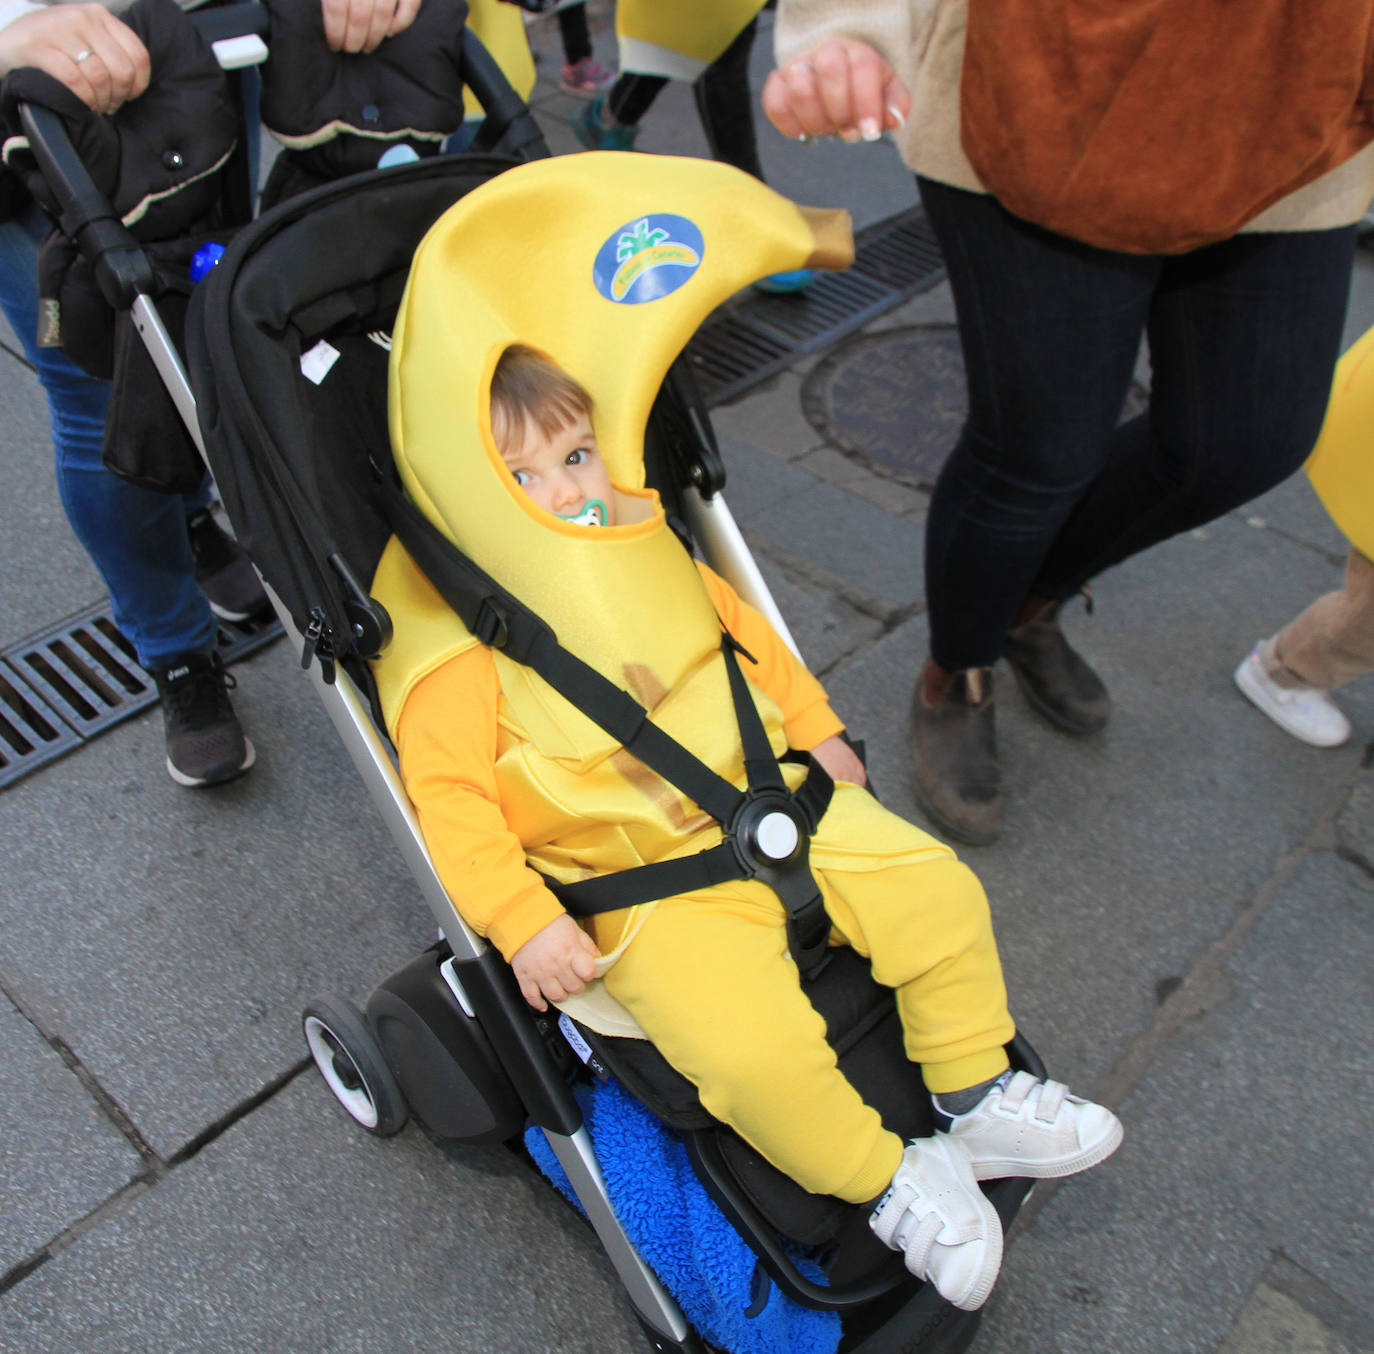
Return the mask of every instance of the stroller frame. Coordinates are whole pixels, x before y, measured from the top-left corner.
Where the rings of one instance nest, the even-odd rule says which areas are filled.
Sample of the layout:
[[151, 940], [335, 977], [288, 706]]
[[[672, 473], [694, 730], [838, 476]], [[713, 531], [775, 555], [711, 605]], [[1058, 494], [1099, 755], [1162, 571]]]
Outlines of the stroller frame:
[[[400, 1128], [406, 1111], [394, 1112], [399, 1090], [375, 1030], [388, 1019], [411, 1020], [437, 1011], [429, 1030], [458, 1068], [449, 1087], [458, 1098], [451, 1136], [474, 1142], [507, 1139], [531, 1119], [542, 1127], [654, 1350], [692, 1352], [708, 1349], [637, 1251], [613, 1210], [597, 1155], [567, 1080], [568, 1052], [553, 1020], [534, 1018], [502, 957], [463, 921], [437, 873], [389, 749], [374, 720], [372, 699], [345, 662], [335, 663], [269, 583], [264, 586], [283, 627], [304, 639], [303, 667], [434, 917], [443, 941], [380, 984], [368, 1001], [368, 1021], [359, 1028], [328, 1003], [307, 1009], [305, 1021], [312, 1053], [337, 1097], [361, 1125], [380, 1135]], [[25, 106], [21, 117], [34, 155], [62, 209], [63, 228], [91, 258], [107, 301], [129, 313], [201, 457], [210, 465], [197, 401], [184, 363], [152, 300], [153, 276], [142, 251], [97, 193], [55, 114]], [[693, 447], [671, 449], [681, 478], [675, 504], [714, 569], [768, 619], [795, 652], [796, 644], [719, 490], [724, 477], [710, 424], [691, 403], [692, 392], [678, 390], [697, 440]], [[890, 1279], [835, 1292], [802, 1280], [748, 1200], [723, 1190], [708, 1149], [691, 1139], [689, 1149], [717, 1203], [755, 1249], [768, 1272], [799, 1300], [824, 1309], [853, 1310], [895, 1290]], [[929, 1349], [956, 1354], [972, 1341], [980, 1314], [955, 1312], [927, 1285], [896, 1306], [886, 1303], [878, 1325], [856, 1346], [867, 1354]], [[476, 145], [520, 159], [548, 154], [528, 109], [472, 33], [464, 33], [463, 77], [488, 113]], [[267, 34], [267, 13], [251, 2], [191, 16], [211, 39]], [[355, 606], [348, 612], [359, 651], [381, 646], [387, 620], [339, 560], [340, 577]], [[1012, 1179], [989, 1191], [1006, 1224], [1029, 1192], [1029, 1182]], [[1012, 1061], [1043, 1076], [1036, 1054], [1018, 1035]], [[361, 1092], [364, 1114], [339, 1091]], [[382, 172], [403, 177], [433, 162]]]

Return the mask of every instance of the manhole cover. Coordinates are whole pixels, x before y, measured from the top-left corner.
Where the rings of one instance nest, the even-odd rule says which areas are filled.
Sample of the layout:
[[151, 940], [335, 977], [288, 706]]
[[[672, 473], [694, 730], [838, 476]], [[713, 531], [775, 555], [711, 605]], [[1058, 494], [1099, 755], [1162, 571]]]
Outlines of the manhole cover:
[[963, 367], [957, 331], [952, 325], [906, 327], [855, 336], [839, 344], [810, 371], [803, 384], [802, 407], [807, 420], [830, 444], [870, 466], [924, 487], [932, 485], [944, 460], [959, 435], [967, 410]]
[[[965, 379], [957, 330], [952, 324], [907, 327], [857, 335], [840, 343], [810, 371], [802, 387], [802, 410], [809, 423], [834, 447], [873, 470], [925, 489], [932, 487], [961, 430], [967, 411]], [[1131, 417], [1147, 408], [1148, 392], [1133, 382], [1122, 415]]]

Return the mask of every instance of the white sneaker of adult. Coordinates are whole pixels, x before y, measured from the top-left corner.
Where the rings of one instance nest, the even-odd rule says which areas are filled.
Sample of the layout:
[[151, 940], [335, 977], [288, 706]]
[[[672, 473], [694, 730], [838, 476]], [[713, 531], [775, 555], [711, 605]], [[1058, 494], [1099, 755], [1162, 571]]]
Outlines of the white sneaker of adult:
[[972, 1111], [953, 1117], [946, 1136], [966, 1149], [975, 1179], [986, 1180], [1008, 1177], [1055, 1178], [1085, 1170], [1110, 1156], [1122, 1142], [1123, 1128], [1116, 1116], [1104, 1107], [1071, 1095], [1063, 1082], [1038, 1080], [1028, 1072], [1017, 1072], [1004, 1083], [996, 1085]]
[[960, 1309], [974, 1311], [985, 1303], [1000, 1269], [1003, 1247], [1001, 1223], [994, 1206], [980, 1191], [963, 1148], [944, 1135], [913, 1140], [906, 1149], [891, 1184], [869, 1217], [870, 1227], [884, 1244], [903, 1253], [907, 1270], [932, 1284], [944, 1299]]
[[1287, 732], [1309, 745], [1321, 747], [1339, 746], [1348, 740], [1352, 731], [1350, 723], [1325, 690], [1312, 687], [1289, 688], [1276, 683], [1266, 671], [1261, 654], [1261, 640], [1233, 673], [1236, 685], [1257, 707]]

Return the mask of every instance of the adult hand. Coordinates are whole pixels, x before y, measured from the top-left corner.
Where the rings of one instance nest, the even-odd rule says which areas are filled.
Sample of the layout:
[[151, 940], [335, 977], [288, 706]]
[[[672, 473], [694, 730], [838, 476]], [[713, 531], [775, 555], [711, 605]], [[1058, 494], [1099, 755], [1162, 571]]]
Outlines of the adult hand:
[[884, 130], [902, 127], [911, 108], [911, 95], [885, 58], [868, 44], [848, 38], [829, 38], [793, 61], [771, 72], [763, 88], [762, 105], [771, 122], [787, 138], [836, 135], [847, 142], [878, 140]]
[[321, 0], [326, 41], [331, 50], [355, 53], [371, 53], [385, 39], [401, 32], [411, 25], [419, 11], [421, 0]]
[[96, 113], [110, 114], [145, 90], [151, 73], [147, 50], [132, 30], [98, 3], [65, 3], [26, 13], [0, 30], [0, 77], [19, 67], [37, 67], [61, 82]]
[[601, 954], [593, 939], [569, 916], [564, 914], [540, 930], [516, 951], [510, 962], [525, 1000], [538, 1011], [547, 1010], [547, 1001], [557, 1002], [584, 990], [585, 984], [595, 977], [595, 961]]
[[843, 780], [862, 787], [867, 783], [866, 769], [853, 748], [838, 735], [833, 735], [810, 750], [810, 754], [835, 781]]

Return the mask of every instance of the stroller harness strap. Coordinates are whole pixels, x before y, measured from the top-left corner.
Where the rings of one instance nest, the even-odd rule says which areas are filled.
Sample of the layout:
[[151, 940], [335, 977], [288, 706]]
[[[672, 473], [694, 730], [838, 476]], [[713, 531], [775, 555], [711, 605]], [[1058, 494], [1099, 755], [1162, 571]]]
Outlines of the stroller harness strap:
[[776, 892], [787, 914], [789, 947], [804, 975], [811, 977], [826, 965], [830, 924], [819, 888], [809, 867], [809, 843], [830, 801], [834, 783], [822, 767], [808, 756], [808, 777], [795, 792], [789, 791], [735, 654], [745, 652], [728, 632], [722, 632], [722, 648], [743, 749], [748, 790], [741, 790], [656, 726], [637, 701], [560, 644], [551, 628], [439, 532], [388, 476], [380, 477], [381, 506], [401, 542], [443, 598], [478, 640], [525, 665], [659, 776], [690, 797], [724, 828], [725, 838], [718, 846], [686, 857], [643, 865], [567, 885], [545, 877], [549, 888], [570, 913], [584, 917], [737, 880], [757, 878]]

